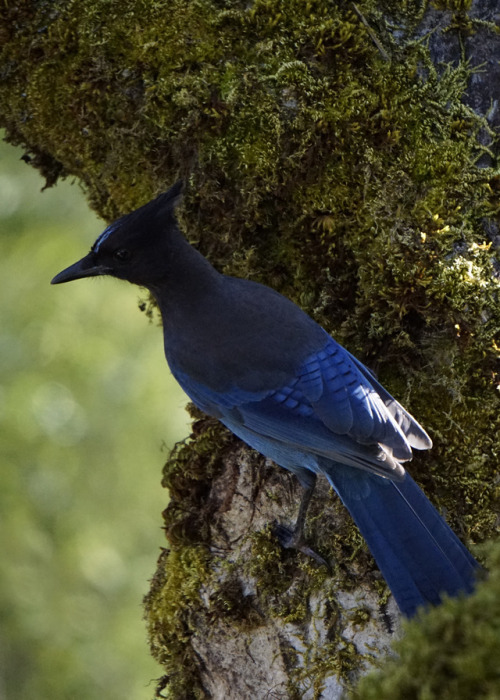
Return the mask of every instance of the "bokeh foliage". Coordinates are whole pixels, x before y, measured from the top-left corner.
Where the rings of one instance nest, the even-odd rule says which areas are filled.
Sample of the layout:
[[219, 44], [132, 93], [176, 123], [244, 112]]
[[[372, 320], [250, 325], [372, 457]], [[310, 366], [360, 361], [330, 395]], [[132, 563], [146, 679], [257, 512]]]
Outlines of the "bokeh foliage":
[[57, 271], [83, 254], [103, 225], [88, 209], [77, 186], [66, 183], [40, 194], [43, 179], [20, 160], [22, 151], [3, 144], [0, 149], [0, 281], [1, 288], [0, 323], [0, 543], [2, 554], [0, 581], [0, 697], [15, 700], [28, 697], [40, 700], [150, 698], [161, 668], [149, 658], [140, 605], [162, 544], [161, 514], [169, 495], [159, 487], [163, 443], [170, 445], [186, 431], [187, 415], [181, 410], [185, 399], [163, 366], [161, 331], [137, 312], [137, 292], [117, 283], [73, 286], [71, 293], [48, 284]]

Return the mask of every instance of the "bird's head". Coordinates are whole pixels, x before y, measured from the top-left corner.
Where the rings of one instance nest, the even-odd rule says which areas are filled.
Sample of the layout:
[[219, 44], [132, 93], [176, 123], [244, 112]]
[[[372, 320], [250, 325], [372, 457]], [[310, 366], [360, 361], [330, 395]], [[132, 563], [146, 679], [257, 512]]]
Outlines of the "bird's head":
[[182, 195], [183, 186], [180, 180], [168, 190], [143, 206], [111, 223], [97, 239], [88, 254], [80, 260], [62, 271], [52, 279], [51, 284], [58, 284], [86, 277], [109, 275], [146, 287], [153, 285], [164, 273], [164, 267], [172, 245], [172, 234], [178, 233], [175, 217], [175, 208]]

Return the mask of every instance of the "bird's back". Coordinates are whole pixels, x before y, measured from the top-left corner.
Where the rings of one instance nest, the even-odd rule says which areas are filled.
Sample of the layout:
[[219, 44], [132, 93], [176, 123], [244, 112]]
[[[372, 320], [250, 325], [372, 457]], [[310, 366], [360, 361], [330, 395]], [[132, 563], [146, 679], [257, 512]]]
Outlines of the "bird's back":
[[327, 333], [296, 305], [278, 292], [257, 282], [219, 275], [219, 279], [192, 304], [175, 306], [166, 293], [166, 308], [162, 309], [166, 357], [174, 374], [178, 370], [205, 383], [214, 390], [223, 391], [235, 385], [246, 391], [259, 391], [276, 388], [286, 383], [294, 376], [306, 358], [329, 339]]

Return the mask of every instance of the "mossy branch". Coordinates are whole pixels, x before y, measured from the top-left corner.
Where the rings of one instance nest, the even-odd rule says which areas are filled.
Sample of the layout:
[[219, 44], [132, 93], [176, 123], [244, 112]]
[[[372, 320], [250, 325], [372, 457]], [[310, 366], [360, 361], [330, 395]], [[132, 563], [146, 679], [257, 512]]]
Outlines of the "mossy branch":
[[[182, 175], [189, 183], [181, 218], [186, 233], [220, 270], [266, 282], [294, 299], [367, 364], [433, 435], [435, 450], [415, 461], [410, 470], [459, 533], [469, 544], [495, 536], [498, 510], [499, 358], [499, 246], [500, 182], [497, 166], [499, 117], [493, 98], [500, 47], [497, 28], [478, 2], [358, 2], [358, 15], [351, 4], [324, 0], [188, 1], [104, 0], [41, 2], [4, 3], [0, 12], [0, 122], [11, 142], [20, 144], [50, 184], [69, 174], [79, 179], [93, 207], [107, 220], [134, 208]], [[355, 529], [327, 492], [315, 503], [310, 528], [311, 543], [335, 563], [334, 577], [327, 577], [299, 559], [279, 552], [265, 524], [275, 517], [292, 517], [295, 491], [287, 476], [252, 456], [211, 423], [198, 424], [195, 439], [173, 457], [164, 476], [173, 497], [165, 518], [172, 554], [163, 554], [147, 605], [153, 650], [166, 669], [165, 691], [171, 699], [210, 695], [208, 667], [236, 681], [200, 638], [213, 635], [212, 651], [232, 639], [235, 659], [260, 659], [255, 640], [272, 639], [273, 658], [261, 680], [279, 697], [326, 697], [332, 680], [346, 686], [385, 649], [391, 621], [384, 613], [387, 593]], [[385, 61], [372, 41], [374, 34], [392, 59]]]

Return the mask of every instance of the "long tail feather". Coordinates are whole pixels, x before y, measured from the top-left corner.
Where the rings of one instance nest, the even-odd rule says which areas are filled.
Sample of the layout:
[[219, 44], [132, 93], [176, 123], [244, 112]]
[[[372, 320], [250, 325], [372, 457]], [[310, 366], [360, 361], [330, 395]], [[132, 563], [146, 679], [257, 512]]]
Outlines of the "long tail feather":
[[329, 464], [325, 471], [331, 484], [338, 494], [359, 528], [369, 547], [403, 614], [411, 617], [421, 605], [439, 605], [443, 593], [452, 596], [472, 592], [479, 565], [409, 475], [401, 482], [396, 483], [376, 476], [366, 475], [343, 465]]

